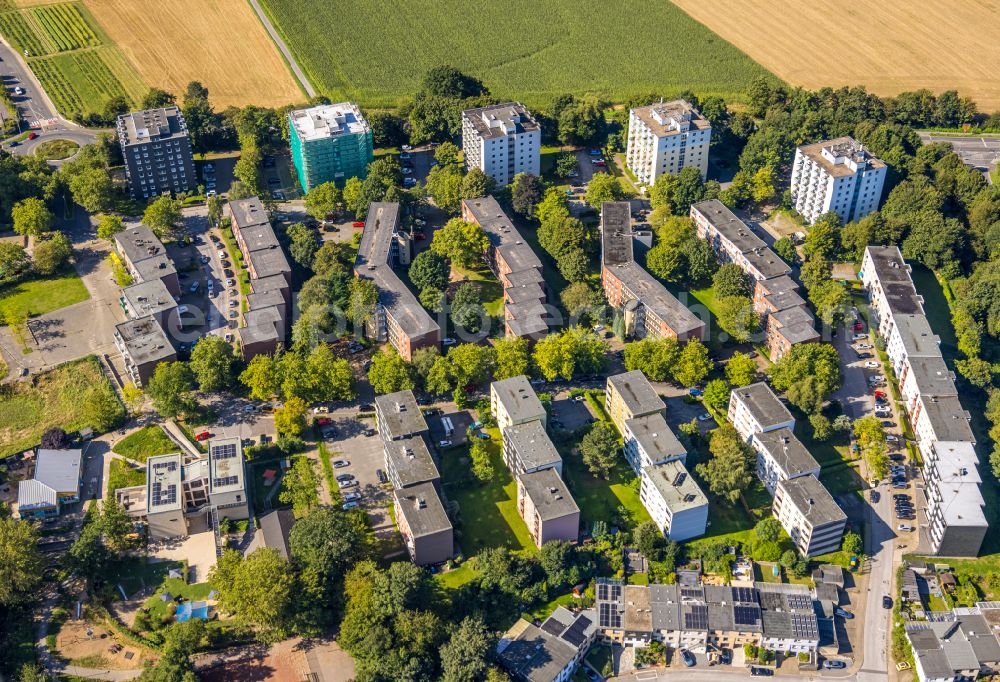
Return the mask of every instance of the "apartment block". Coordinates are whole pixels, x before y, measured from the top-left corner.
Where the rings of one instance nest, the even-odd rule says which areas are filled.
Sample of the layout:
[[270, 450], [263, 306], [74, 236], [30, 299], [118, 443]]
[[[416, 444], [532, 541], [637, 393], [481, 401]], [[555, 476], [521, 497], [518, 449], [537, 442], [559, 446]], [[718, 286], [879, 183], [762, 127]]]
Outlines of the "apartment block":
[[126, 175], [131, 196], [136, 200], [151, 199], [165, 193], [189, 192], [198, 188], [189, 133], [183, 115], [177, 106], [163, 108], [133, 112], [118, 117], [116, 127], [118, 139], [125, 165]]
[[136, 283], [140, 283], [161, 280], [169, 294], [176, 297], [180, 295], [180, 285], [177, 270], [167, 255], [163, 243], [148, 226], [138, 225], [129, 227], [115, 235], [114, 239], [116, 252], [121, 259], [125, 268]]
[[[129, 319], [134, 320], [151, 316], [170, 338], [176, 338], [184, 323], [177, 301], [159, 278], [148, 281], [142, 282], [125, 287], [120, 290], [119, 304]], [[189, 316], [184, 315], [185, 321]]]
[[34, 455], [34, 469], [30, 478], [18, 481], [17, 490], [17, 516], [22, 519], [42, 519], [54, 517], [60, 514], [64, 505], [79, 502], [82, 481], [81, 474], [82, 451], [78, 449], [67, 449], [61, 450], [38, 448]]
[[766, 432], [756, 432], [752, 435], [751, 446], [756, 454], [756, 474], [770, 494], [774, 497], [778, 482], [804, 476], [811, 475], [819, 478], [821, 467], [808, 450], [794, 434], [790, 428], [784, 427]]
[[560, 605], [544, 622], [537, 626], [521, 618], [501, 637], [496, 648], [497, 658], [503, 667], [517, 680], [525, 682], [568, 682], [588, 652], [597, 634], [596, 615], [593, 610], [586, 610], [575, 613]]
[[547, 434], [542, 421], [535, 419], [522, 424], [507, 426], [502, 432], [504, 461], [514, 477], [552, 467], [561, 477], [563, 470], [561, 457]]
[[519, 514], [524, 521], [537, 547], [554, 540], [577, 541], [579, 534], [580, 510], [555, 467], [551, 467], [516, 476], [517, 486], [517, 502]]
[[540, 421], [543, 427], [547, 424], [547, 413], [525, 375], [515, 377], [491, 383], [491, 410], [501, 432], [508, 427], [527, 423], [535, 420]]
[[540, 176], [540, 160], [541, 132], [540, 127], [525, 107], [519, 103], [511, 102], [462, 111], [462, 144], [466, 170], [477, 168], [495, 180], [497, 186], [504, 186], [512, 182], [518, 173], [530, 173]]
[[791, 268], [776, 253], [724, 204], [715, 199], [693, 204], [690, 209], [690, 216], [695, 225], [698, 237], [709, 242], [721, 262], [737, 264], [754, 281], [765, 280], [790, 274]]
[[413, 563], [420, 565], [438, 564], [451, 558], [455, 553], [453, 528], [436, 489], [431, 483], [422, 483], [413, 486], [394, 490], [393, 494], [396, 522]]
[[663, 401], [642, 372], [635, 370], [607, 377], [606, 386], [605, 409], [619, 431], [625, 432], [625, 422], [635, 418], [664, 413], [666, 408]]
[[626, 459], [638, 477], [641, 471], [647, 467], [672, 461], [686, 463], [687, 451], [670, 429], [662, 413], [658, 412], [653, 414], [625, 420], [622, 432], [623, 440], [623, 449]]
[[772, 513], [788, 534], [801, 555], [809, 557], [839, 551], [846, 523], [846, 516], [826, 489], [815, 476], [807, 475], [778, 481], [772, 507]]
[[737, 431], [749, 444], [754, 434], [785, 428], [794, 430], [795, 420], [791, 413], [766, 383], [760, 382], [744, 387], [735, 388], [731, 391], [727, 417]]
[[158, 364], [165, 362], [171, 362], [177, 359], [176, 350], [155, 317], [148, 316], [142, 318], [129, 320], [115, 326], [114, 341], [123, 361], [129, 379], [137, 386], [141, 387], [152, 377]]
[[678, 460], [673, 460], [666, 463], [648, 466], [641, 470], [640, 499], [659, 529], [669, 540], [684, 541], [704, 534], [708, 523], [708, 499], [688, 472], [684, 464]]
[[373, 280], [378, 290], [378, 301], [374, 315], [366, 324], [366, 333], [380, 343], [388, 341], [406, 361], [412, 360], [413, 351], [423, 347], [441, 345], [441, 331], [439, 326], [394, 271], [393, 267], [399, 260], [401, 249], [409, 248], [400, 232], [399, 203], [379, 202], [370, 205], [354, 268], [355, 277]]
[[548, 313], [544, 305], [547, 300], [547, 290], [542, 272], [542, 263], [529, 244], [524, 241], [521, 235], [493, 197], [462, 200], [462, 220], [481, 226], [490, 241], [485, 256], [491, 270], [504, 288], [504, 309], [505, 331], [508, 336], [524, 337], [535, 340], [548, 334]]
[[978, 469], [978, 457], [972, 442], [948, 442], [938, 441], [931, 446], [929, 455], [924, 458], [925, 497], [927, 502], [926, 513], [929, 536], [935, 544], [936, 553], [943, 556], [968, 556], [971, 548], [976, 550], [981, 547], [988, 529], [984, 500], [981, 491], [982, 479]]
[[811, 224], [822, 215], [832, 211], [837, 213], [844, 223], [857, 221], [878, 209], [887, 171], [886, 165], [874, 156], [861, 144], [849, 136], [798, 147], [794, 159], [791, 181], [791, 192], [795, 209]]
[[630, 109], [626, 159], [627, 167], [634, 172], [640, 183], [650, 187], [661, 174], [677, 174], [686, 167], [696, 167], [703, 178], [707, 177], [709, 150], [712, 132], [711, 125], [691, 104], [683, 100], [677, 100]]
[[604, 292], [609, 304], [623, 315], [626, 335], [633, 338], [675, 338], [680, 341], [705, 337], [705, 323], [676, 298], [654, 277], [635, 262], [633, 249], [630, 204], [626, 202], [604, 202], [601, 213], [602, 255], [601, 279]]
[[328, 182], [334, 182], [341, 188], [350, 177], [366, 177], [368, 164], [373, 160], [373, 135], [359, 108], [353, 103], [343, 102], [290, 111], [288, 115], [289, 137], [292, 159], [302, 191], [307, 193], [316, 186]]
[[765, 337], [770, 359], [775, 362], [790, 351], [793, 346], [806, 343], [818, 343], [821, 337], [815, 326], [815, 319], [807, 308], [795, 306], [787, 309], [768, 314], [764, 320]]

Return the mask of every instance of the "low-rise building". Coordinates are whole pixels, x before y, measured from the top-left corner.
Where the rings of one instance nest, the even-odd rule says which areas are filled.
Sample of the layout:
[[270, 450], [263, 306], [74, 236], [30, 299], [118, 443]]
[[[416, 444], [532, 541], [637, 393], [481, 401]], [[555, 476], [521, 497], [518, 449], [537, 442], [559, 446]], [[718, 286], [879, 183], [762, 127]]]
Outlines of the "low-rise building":
[[664, 414], [665, 404], [642, 372], [635, 370], [607, 377], [606, 386], [605, 409], [616, 427], [624, 433], [626, 421], [636, 418], [656, 414]]
[[164, 362], [171, 362], [177, 359], [176, 350], [164, 330], [153, 316], [125, 321], [115, 326], [114, 339], [116, 347], [120, 353], [129, 378], [135, 385], [141, 387], [152, 377], [158, 365]]
[[604, 293], [609, 304], [623, 315], [626, 336], [637, 338], [675, 338], [680, 341], [705, 337], [705, 323], [675, 297], [654, 277], [635, 262], [633, 247], [633, 233], [631, 225], [631, 205], [627, 202], [605, 202], [602, 207], [601, 217], [602, 251], [601, 276]]
[[61, 450], [38, 448], [35, 457], [34, 471], [32, 477], [18, 482], [17, 504], [18, 516], [23, 519], [30, 518], [45, 518], [58, 515], [64, 505], [78, 502], [80, 498], [82, 450], [78, 449], [69, 449]]
[[788, 651], [795, 654], [815, 652], [819, 645], [820, 636], [813, 601], [808, 587], [800, 584], [755, 583], [754, 587], [758, 593], [763, 623], [763, 630], [760, 646], [771, 651]]
[[577, 541], [579, 533], [580, 510], [562, 479], [554, 468], [547, 468], [517, 476], [517, 498], [518, 512], [525, 523], [537, 547], [541, 547], [546, 542], [556, 540]]
[[769, 314], [764, 318], [764, 330], [770, 359], [775, 362], [789, 352], [793, 346], [806, 343], [818, 343], [821, 337], [815, 326], [815, 320], [808, 310], [799, 306], [795, 306]]
[[768, 314], [796, 307], [807, 308], [807, 302], [799, 293], [801, 287], [790, 277], [786, 275], [764, 280], [754, 281], [753, 302], [755, 312], [763, 317]]
[[550, 468], [555, 469], [558, 474], [562, 475], [562, 459], [549, 437], [541, 421], [536, 419], [520, 424], [508, 426], [502, 432], [504, 461], [514, 476]]
[[137, 283], [148, 282], [158, 279], [162, 281], [169, 294], [176, 297], [180, 295], [180, 284], [177, 271], [167, 254], [163, 243], [147, 225], [138, 225], [128, 227], [115, 235], [114, 239], [116, 252], [127, 271]]
[[819, 479], [821, 467], [808, 450], [788, 427], [764, 432], [757, 432], [752, 435], [751, 445], [756, 453], [756, 474], [771, 495], [775, 495], [777, 484], [781, 481], [789, 480], [801, 476], [812, 475]]
[[710, 122], [686, 100], [674, 100], [631, 109], [629, 113], [629, 123], [625, 163], [643, 185], [652, 186], [661, 174], [679, 174], [684, 168], [693, 167], [699, 170], [703, 178], [707, 176], [709, 152], [712, 130]]
[[826, 489], [815, 476], [807, 475], [785, 480], [778, 481], [772, 507], [773, 514], [788, 534], [799, 553], [807, 557], [829, 553], [839, 550], [846, 523], [846, 515]]
[[170, 338], [176, 338], [175, 332], [179, 332], [183, 325], [178, 310], [177, 302], [167, 289], [162, 280], [156, 279], [121, 288], [119, 302], [127, 317], [133, 320], [145, 317], [153, 317]]
[[979, 603], [976, 607], [956, 608], [949, 612], [936, 612], [934, 620], [906, 622], [904, 626], [912, 651], [917, 677], [920, 682], [957, 682], [963, 680], [973, 680], [996, 674], [1000, 669], [1000, 647], [995, 630], [996, 616], [995, 602]]
[[708, 520], [708, 499], [688, 472], [681, 461], [675, 460], [666, 463], [648, 466], [641, 470], [640, 499], [659, 529], [669, 540], [684, 541], [704, 534]]
[[519, 619], [504, 635], [497, 644], [497, 657], [505, 669], [519, 682], [568, 682], [587, 653], [597, 634], [596, 615], [592, 609], [574, 613], [560, 605], [539, 627], [523, 619]]
[[501, 432], [509, 426], [524, 424], [538, 419], [544, 427], [547, 422], [547, 413], [525, 375], [515, 377], [491, 383], [491, 411]]
[[540, 174], [540, 160], [541, 134], [540, 127], [523, 105], [515, 101], [462, 111], [462, 143], [465, 166], [467, 171], [477, 168], [495, 181], [499, 188], [510, 183], [518, 173]]
[[878, 209], [887, 172], [886, 165], [871, 154], [867, 148], [849, 136], [797, 147], [790, 181], [793, 206], [811, 225], [822, 215], [832, 211], [839, 215], [843, 223], [857, 221]]
[[795, 421], [789, 410], [778, 398], [766, 383], [760, 382], [748, 386], [736, 388], [731, 391], [727, 417], [737, 431], [749, 444], [753, 434], [785, 428], [794, 429]]
[[378, 290], [378, 300], [375, 312], [366, 324], [366, 333], [379, 343], [388, 341], [406, 361], [412, 360], [413, 351], [423, 347], [439, 347], [441, 340], [440, 327], [394, 271], [393, 265], [399, 261], [400, 251], [409, 249], [409, 243], [403, 240], [399, 232], [400, 216], [398, 203], [382, 202], [370, 204], [354, 268], [355, 277], [373, 280]]
[[393, 495], [396, 522], [412, 561], [418, 565], [430, 565], [443, 562], [454, 556], [453, 528], [436, 489], [432, 483], [423, 483], [412, 486], [394, 490]]
[[431, 483], [437, 486], [440, 481], [440, 474], [423, 434], [384, 443], [384, 451], [386, 470], [388, 476], [394, 488], [404, 488], [423, 483]]
[[623, 431], [623, 449], [626, 459], [638, 477], [644, 468], [676, 460], [685, 463], [687, 456], [686, 450], [668, 426], [662, 414], [660, 412], [626, 420]]
[[240, 437], [212, 439], [208, 444], [208, 492], [214, 515], [219, 519], [243, 520], [249, 518], [249, 506], [246, 492], [245, 463]]

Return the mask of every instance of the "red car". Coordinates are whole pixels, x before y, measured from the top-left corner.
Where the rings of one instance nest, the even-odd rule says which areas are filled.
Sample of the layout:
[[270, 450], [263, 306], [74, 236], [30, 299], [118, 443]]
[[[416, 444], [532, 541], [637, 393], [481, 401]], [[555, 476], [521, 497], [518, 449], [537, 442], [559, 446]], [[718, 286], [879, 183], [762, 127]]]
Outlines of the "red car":
[[864, 331], [864, 324], [860, 322], [856, 322], [853, 327], [855, 331]]
[[876, 390], [874, 394], [876, 398], [885, 398], [887, 397], [886, 393], [882, 391]]
[[594, 162], [593, 166], [594, 165], [598, 167], [605, 167], [606, 165], [605, 161], [600, 159], [595, 161]]
[[329, 418], [324, 417], [316, 419], [316, 421], [317, 425], [322, 426], [330, 425], [331, 421]]
[[415, 232], [414, 234], [414, 238], [418, 240], [425, 240], [426, 236], [424, 232]]
[[196, 435], [195, 437], [198, 442], [208, 440], [211, 436], [210, 432], [205, 431]]
[[30, 132], [27, 137], [27, 139], [32, 140], [39, 138], [39, 134], [35, 132]]
[[357, 221], [352, 223], [352, 227], [355, 228], [362, 228], [365, 226], [365, 222], [361, 221]]

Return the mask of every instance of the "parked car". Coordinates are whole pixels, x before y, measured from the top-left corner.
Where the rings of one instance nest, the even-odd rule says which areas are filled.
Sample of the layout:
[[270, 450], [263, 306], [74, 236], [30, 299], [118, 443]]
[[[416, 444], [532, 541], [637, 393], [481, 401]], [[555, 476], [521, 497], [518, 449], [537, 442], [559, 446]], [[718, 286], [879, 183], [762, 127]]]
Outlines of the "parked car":
[[686, 667], [692, 667], [696, 666], [697, 662], [696, 658], [690, 651], [686, 650], [681, 650], [681, 654], [683, 662]]
[[868, 333], [854, 333], [852, 338], [854, 342], [860, 341], [864, 341], [868, 339]]
[[707, 421], [712, 419], [712, 415], [707, 412], [702, 414], [697, 417], [698, 421], [703, 421], [701, 422]]
[[39, 136], [39, 134], [35, 132], [31, 132], [30, 134], [29, 132], [27, 139], [32, 140], [36, 140]]
[[890, 434], [885, 436], [886, 441], [890, 443], [894, 443], [899, 442], [899, 438], [894, 435]]
[[455, 339], [450, 337], [447, 337], [443, 339], [442, 344], [444, 346], [449, 346], [454, 345], [457, 343]]
[[878, 362], [874, 361], [868, 361], [864, 363], [864, 367], [868, 369], [877, 369], [881, 366]]
[[352, 474], [348, 473], [344, 473], [336, 476], [337, 481], [343, 481], [352, 480], [356, 477]]
[[346, 511], [347, 510], [358, 508], [359, 504], [357, 501], [352, 501], [350, 502], [346, 502], [342, 505], [342, 509]]
[[203, 431], [195, 436], [196, 441], [205, 441], [211, 438], [211, 434], [207, 431]]
[[363, 221], [354, 221], [356, 222], [352, 222], [352, 227], [355, 228], [364, 228], [365, 224]]
[[854, 614], [841, 608], [835, 608], [835, 615], [849, 620], [854, 618]]
[[907, 524], [899, 524], [896, 529], [901, 532], [911, 532], [915, 530], [915, 527]]
[[333, 460], [332, 464], [334, 468], [343, 468], [349, 466], [350, 462], [348, 461], [350, 460], [339, 459]]
[[379, 482], [383, 484], [388, 483], [388, 477], [382, 469], [377, 469], [376, 474]]
[[847, 667], [847, 665], [844, 661], [840, 660], [832, 660], [828, 659], [823, 661], [822, 667], [825, 669], [843, 669]]
[[699, 398], [703, 396], [703, 391], [699, 389], [695, 388], [691, 388], [688, 392], [691, 397]]
[[773, 676], [774, 673], [772, 669], [764, 667], [752, 666], [750, 670], [751, 676]]
[[361, 493], [357, 492], [351, 492], [343, 494], [343, 501], [348, 502], [358, 500], [362, 497]]
[[871, 491], [870, 496], [870, 501], [874, 504], [879, 502], [880, 500], [880, 493], [877, 491]]
[[352, 487], [359, 487], [359, 482], [355, 479], [348, 480], [338, 481], [338, 487], [342, 489]]
[[893, 606], [893, 599], [888, 595], [884, 595], [882, 599], [882, 605], [884, 609], [891, 609]]
[[453, 442], [450, 440], [445, 439], [447, 440], [443, 440], [439, 441], [439, 447], [444, 448], [452, 446]]

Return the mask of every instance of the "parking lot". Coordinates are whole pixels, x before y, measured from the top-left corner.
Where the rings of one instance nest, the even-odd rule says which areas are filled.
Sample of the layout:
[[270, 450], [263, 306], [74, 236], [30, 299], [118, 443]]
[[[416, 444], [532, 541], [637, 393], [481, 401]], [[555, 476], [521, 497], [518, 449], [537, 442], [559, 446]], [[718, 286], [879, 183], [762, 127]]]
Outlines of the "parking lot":
[[327, 433], [323, 440], [331, 461], [342, 460], [347, 461], [348, 465], [333, 469], [336, 476], [352, 475], [359, 485], [340, 489], [342, 496], [357, 492], [361, 497], [357, 501], [366, 509], [376, 532], [392, 529], [393, 525], [387, 511], [387, 505], [391, 502], [390, 487], [379, 482], [377, 471], [384, 469], [383, 443], [376, 433], [365, 435], [370, 430], [374, 430], [374, 418], [359, 418], [355, 416], [340, 416], [317, 414], [316, 419], [320, 437]]
[[583, 396], [572, 398], [568, 397], [554, 399], [552, 403], [549, 425], [568, 432], [574, 432], [596, 420]]
[[[475, 421], [469, 411], [461, 410], [445, 410], [440, 413], [425, 412], [426, 420], [428, 424], [432, 444], [440, 450], [452, 447], [460, 447], [468, 443], [467, 430]], [[443, 420], [445, 418], [449, 419], [453, 427], [453, 432], [450, 436], [446, 433]], [[450, 445], [442, 446], [441, 442], [450, 441]]]
[[949, 143], [965, 164], [983, 171], [988, 171], [1000, 158], [1000, 137], [970, 137], [928, 132], [917, 132], [924, 144], [940, 142], [945, 142]]

